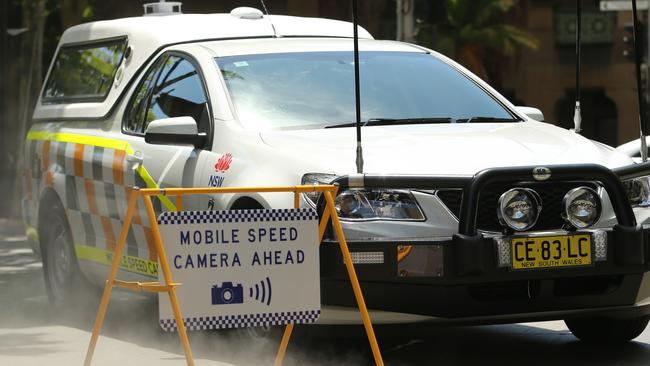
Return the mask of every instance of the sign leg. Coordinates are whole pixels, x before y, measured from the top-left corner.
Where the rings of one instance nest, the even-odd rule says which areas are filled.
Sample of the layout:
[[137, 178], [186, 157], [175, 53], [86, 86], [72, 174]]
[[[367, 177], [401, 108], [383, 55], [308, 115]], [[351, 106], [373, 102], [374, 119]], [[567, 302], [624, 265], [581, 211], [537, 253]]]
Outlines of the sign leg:
[[330, 212], [333, 226], [337, 236], [345, 264], [359, 309], [372, 351], [376, 365], [380, 366], [384, 365], [380, 350], [377, 342], [372, 324], [358, 280], [356, 273], [340, 221], [336, 212], [333, 198], [331, 192], [327, 191], [324, 193], [327, 203], [327, 208]]
[[[295, 324], [291, 323], [286, 325], [277, 355], [276, 354], [275, 366], [279, 366], [282, 365], [288, 344], [293, 330], [294, 325]], [[294, 192], [294, 208], [299, 208], [300, 201], [299, 200], [300, 195], [296, 186], [296, 190]], [[320, 236], [322, 239], [322, 234]]]
[[276, 358], [274, 366], [278, 366], [282, 365], [287, 347], [291, 336], [294, 325], [295, 324], [291, 323], [286, 325], [285, 329]]
[[[282, 365], [286, 351], [294, 326], [294, 324], [288, 324], [285, 328], [278, 353], [275, 362], [275, 366], [278, 366]], [[330, 212], [327, 208], [323, 213], [319, 226], [319, 244], [322, 242], [325, 231], [326, 231], [327, 225], [330, 219]], [[294, 193], [294, 207], [299, 209], [299, 194], [297, 190]], [[335, 187], [332, 191], [334, 194], [338, 191]]]
[[186, 356], [187, 366], [194, 366], [194, 361], [192, 352], [186, 331], [180, 307], [173, 282], [169, 265], [162, 243], [160, 232], [150, 196], [146, 195], [144, 199], [148, 214], [156, 248], [161, 268], [165, 281], [165, 284], [169, 287], [168, 292], [172, 309], [174, 313], [179, 335]]
[[129, 198], [126, 215], [123, 224], [118, 242], [115, 249], [111, 269], [107, 280], [105, 286], [100, 304], [95, 321], [91, 338], [86, 354], [84, 365], [90, 366], [94, 352], [103, 323], [110, 298], [116, 277], [123, 250], [134, 213], [138, 195], [140, 194], [137, 188], [132, 190]]

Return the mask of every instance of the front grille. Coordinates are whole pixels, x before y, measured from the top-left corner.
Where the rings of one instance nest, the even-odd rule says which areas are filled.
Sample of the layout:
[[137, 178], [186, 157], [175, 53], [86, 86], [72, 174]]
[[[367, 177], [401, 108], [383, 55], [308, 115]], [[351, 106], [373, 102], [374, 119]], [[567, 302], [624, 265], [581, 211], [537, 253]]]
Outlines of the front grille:
[[[539, 219], [536, 224], [531, 230], [540, 230], [561, 229], [564, 224], [562, 217], [563, 210], [562, 203], [563, 196], [570, 190], [580, 186], [588, 186], [592, 188], [597, 188], [594, 183], [578, 182], [535, 182], [533, 183], [527, 183], [517, 184], [516, 187], [523, 187], [533, 189], [541, 196], [542, 208]], [[501, 195], [508, 190], [516, 186], [512, 184], [493, 184], [488, 186], [480, 193], [477, 217], [477, 225], [479, 230], [488, 231], [502, 231], [502, 227], [498, 221], [497, 212], [498, 200]], [[460, 217], [460, 208], [462, 200], [462, 190], [454, 189], [456, 190], [440, 190], [436, 193], [439, 198], [456, 217]]]
[[457, 190], [443, 190], [437, 191], [437, 195], [447, 208], [458, 218], [459, 216], [462, 200], [462, 190], [455, 189]]

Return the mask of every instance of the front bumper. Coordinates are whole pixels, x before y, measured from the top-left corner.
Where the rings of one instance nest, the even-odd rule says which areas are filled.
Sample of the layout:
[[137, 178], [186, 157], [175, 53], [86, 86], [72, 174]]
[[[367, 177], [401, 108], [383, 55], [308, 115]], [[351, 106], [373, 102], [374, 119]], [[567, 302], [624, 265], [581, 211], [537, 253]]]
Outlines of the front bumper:
[[[370, 309], [425, 315], [456, 322], [485, 320], [491, 322], [555, 319], [579, 316], [605, 316], [628, 317], [650, 314], [650, 230], [638, 225], [620, 180], [650, 173], [650, 165], [640, 165], [615, 171], [596, 165], [559, 166], [549, 167], [552, 175], [543, 179], [553, 181], [587, 180], [598, 182], [608, 192], [618, 224], [605, 230], [607, 238], [607, 258], [590, 266], [531, 270], [513, 270], [499, 266], [499, 251], [494, 239], [483, 235], [477, 228], [476, 216], [478, 199], [482, 189], [493, 182], [507, 182], [518, 183], [535, 181], [534, 167], [488, 169], [472, 177], [445, 177], [381, 176], [345, 177], [338, 181], [342, 191], [350, 187], [427, 189], [458, 188], [463, 190], [458, 231], [452, 238], [429, 240], [378, 240], [349, 242], [350, 251], [359, 255], [382, 260], [362, 260], [355, 267], [360, 280], [367, 305]], [[321, 248], [321, 296], [324, 305], [352, 306], [356, 304], [337, 243], [331, 240], [325, 240]], [[432, 267], [422, 263], [418, 276], [410, 276], [398, 258], [399, 247], [410, 246], [418, 256], [431, 256], [423, 259], [440, 263]]]
[[[383, 253], [383, 263], [356, 264], [355, 268], [360, 279], [366, 303], [373, 309], [417, 314], [448, 318], [474, 317], [524, 313], [532, 313], [633, 305], [650, 299], [650, 277], [646, 260], [642, 263], [627, 263], [628, 258], [614, 254], [590, 267], [564, 268], [517, 271], [498, 267], [496, 245], [493, 239], [469, 240], [457, 236], [448, 241], [424, 242], [401, 241], [397, 242], [349, 242], [350, 251], [354, 253]], [[325, 242], [321, 250], [321, 284], [323, 305], [355, 306], [355, 301], [337, 243]], [[442, 256], [442, 270], [430, 276], [405, 277], [397, 259], [398, 245], [422, 246], [428, 248], [437, 247], [437, 255]], [[640, 251], [645, 240], [631, 246]], [[608, 248], [612, 248], [616, 243], [610, 240]], [[614, 233], [610, 232], [608, 236], [614, 238]], [[644, 230], [646, 238], [650, 231]]]

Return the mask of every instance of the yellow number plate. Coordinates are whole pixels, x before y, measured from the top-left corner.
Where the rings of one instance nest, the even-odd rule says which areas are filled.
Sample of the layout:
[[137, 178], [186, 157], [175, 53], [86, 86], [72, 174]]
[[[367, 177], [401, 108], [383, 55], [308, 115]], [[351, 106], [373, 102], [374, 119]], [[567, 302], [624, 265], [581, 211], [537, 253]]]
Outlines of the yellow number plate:
[[512, 237], [511, 242], [512, 266], [512, 270], [582, 266], [592, 265], [592, 247], [590, 234], [575, 234], [573, 235], [551, 236], [525, 237]]

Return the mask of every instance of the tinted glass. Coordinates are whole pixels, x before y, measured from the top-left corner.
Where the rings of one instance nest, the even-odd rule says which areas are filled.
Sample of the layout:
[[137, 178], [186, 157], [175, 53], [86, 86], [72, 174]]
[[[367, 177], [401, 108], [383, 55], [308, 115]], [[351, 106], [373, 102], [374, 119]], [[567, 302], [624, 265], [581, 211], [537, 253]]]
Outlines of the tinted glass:
[[144, 133], [145, 120], [150, 121], [154, 118], [151, 116], [145, 117], [150, 98], [151, 100], [152, 91], [160, 71], [161, 67], [164, 63], [166, 56], [157, 60], [155, 64], [148, 70], [145, 76], [138, 86], [132, 100], [127, 116], [125, 127], [127, 131], [139, 133]]
[[84, 99], [91, 100], [101, 100], [106, 97], [112, 84], [117, 69], [122, 60], [126, 46], [126, 39], [110, 42], [68, 47], [62, 47], [59, 52], [44, 91], [43, 101], [63, 101]]
[[194, 118], [197, 123], [200, 132], [208, 132], [209, 116], [206, 94], [198, 72], [191, 62], [178, 56], [170, 56], [163, 65], [152, 93], [146, 115], [145, 130], [147, 124], [153, 120], [173, 117], [190, 116]]
[[[355, 122], [354, 75], [353, 56], [351, 52], [315, 52], [234, 56], [217, 58], [217, 63], [227, 84], [239, 118], [248, 128], [261, 129], [310, 128]], [[489, 94], [460, 72], [432, 55], [412, 52], [362, 52], [360, 56], [361, 96], [362, 120], [381, 118], [399, 119], [412, 118], [449, 118], [453, 121], [479, 116], [513, 120], [513, 116]]]

